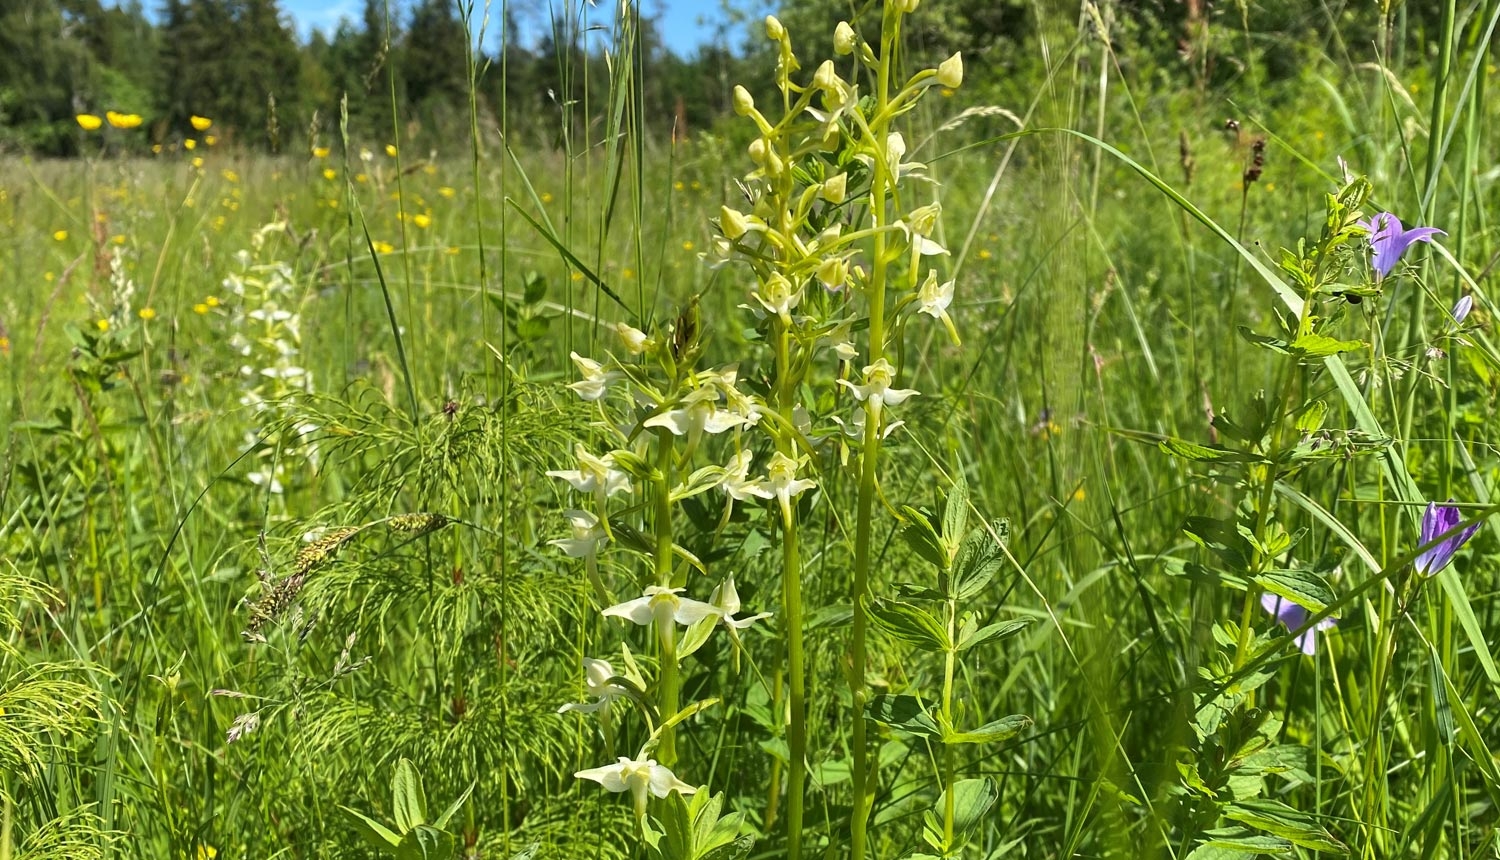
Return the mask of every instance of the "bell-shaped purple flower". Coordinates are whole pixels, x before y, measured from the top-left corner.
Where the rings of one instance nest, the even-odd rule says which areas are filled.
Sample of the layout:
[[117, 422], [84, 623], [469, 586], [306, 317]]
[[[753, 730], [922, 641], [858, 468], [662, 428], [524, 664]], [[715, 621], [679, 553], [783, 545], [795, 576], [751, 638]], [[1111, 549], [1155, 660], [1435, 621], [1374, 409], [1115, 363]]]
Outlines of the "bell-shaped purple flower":
[[[1261, 604], [1264, 610], [1272, 615], [1290, 631], [1296, 630], [1305, 625], [1311, 614], [1303, 607], [1270, 592], [1261, 595]], [[1324, 618], [1295, 638], [1294, 642], [1305, 655], [1314, 656], [1316, 649], [1316, 632], [1328, 629], [1336, 625], [1337, 619], [1331, 618]]]
[[1479, 527], [1477, 522], [1460, 531], [1453, 532], [1463, 519], [1459, 509], [1450, 505], [1439, 505], [1435, 502], [1428, 505], [1423, 515], [1420, 528], [1420, 543], [1425, 549], [1419, 553], [1414, 562], [1416, 570], [1425, 576], [1434, 576], [1448, 565], [1457, 551], [1472, 537]]
[[1446, 235], [1445, 231], [1430, 227], [1415, 227], [1404, 231], [1400, 221], [1392, 212], [1380, 212], [1359, 224], [1368, 230], [1372, 254], [1372, 265], [1378, 276], [1383, 278], [1391, 271], [1404, 253], [1415, 242], [1430, 242], [1434, 235]]

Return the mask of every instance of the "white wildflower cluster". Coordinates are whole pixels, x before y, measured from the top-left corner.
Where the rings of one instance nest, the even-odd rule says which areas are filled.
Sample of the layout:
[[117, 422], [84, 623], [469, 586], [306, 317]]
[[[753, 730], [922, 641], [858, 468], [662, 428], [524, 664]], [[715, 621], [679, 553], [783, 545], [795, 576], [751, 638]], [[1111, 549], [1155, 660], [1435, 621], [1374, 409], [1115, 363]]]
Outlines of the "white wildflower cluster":
[[[302, 361], [301, 300], [306, 291], [298, 285], [293, 268], [283, 261], [264, 259], [269, 238], [285, 232], [285, 222], [273, 222], [260, 228], [252, 237], [253, 250], [241, 250], [235, 254], [235, 269], [221, 283], [228, 296], [229, 345], [239, 361], [237, 374], [241, 390], [240, 403], [251, 411], [257, 422], [244, 436], [247, 447], [260, 443], [267, 426], [295, 419], [293, 398], [313, 392], [313, 377]], [[293, 423], [295, 434], [261, 450], [256, 466], [246, 478], [276, 494], [284, 493], [286, 476], [304, 464], [317, 467], [318, 452], [310, 437], [317, 429], [317, 425], [305, 421]]]

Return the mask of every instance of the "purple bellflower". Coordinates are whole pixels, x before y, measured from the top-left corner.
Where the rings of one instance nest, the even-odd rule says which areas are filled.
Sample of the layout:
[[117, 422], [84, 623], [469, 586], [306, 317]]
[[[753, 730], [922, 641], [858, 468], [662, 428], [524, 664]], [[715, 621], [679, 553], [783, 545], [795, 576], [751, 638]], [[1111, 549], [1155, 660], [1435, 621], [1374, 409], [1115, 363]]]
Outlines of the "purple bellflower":
[[1456, 302], [1451, 311], [1451, 316], [1456, 324], [1461, 325], [1472, 310], [1473, 304], [1473, 295], [1465, 295]]
[[1383, 278], [1392, 270], [1408, 248], [1415, 242], [1431, 242], [1433, 235], [1446, 235], [1445, 231], [1431, 227], [1416, 227], [1404, 230], [1400, 221], [1393, 213], [1380, 212], [1359, 224], [1368, 230], [1372, 254], [1372, 265], [1378, 276]]
[[[1305, 625], [1311, 614], [1303, 607], [1272, 593], [1264, 593], [1261, 597], [1261, 604], [1265, 611], [1272, 615], [1290, 631], [1296, 630]], [[1302, 652], [1309, 656], [1314, 656], [1317, 648], [1315, 639], [1317, 631], [1329, 629], [1337, 623], [1332, 617], [1323, 619], [1296, 637], [1294, 641]]]
[[[1428, 547], [1417, 555], [1414, 563], [1417, 571], [1428, 577], [1435, 575], [1448, 565], [1457, 551], [1472, 537], [1479, 527], [1477, 522], [1460, 531], [1450, 534], [1461, 522], [1462, 515], [1459, 509], [1450, 505], [1439, 505], [1435, 502], [1429, 504], [1423, 515], [1420, 528], [1420, 546]], [[1439, 543], [1432, 543], [1443, 536]]]

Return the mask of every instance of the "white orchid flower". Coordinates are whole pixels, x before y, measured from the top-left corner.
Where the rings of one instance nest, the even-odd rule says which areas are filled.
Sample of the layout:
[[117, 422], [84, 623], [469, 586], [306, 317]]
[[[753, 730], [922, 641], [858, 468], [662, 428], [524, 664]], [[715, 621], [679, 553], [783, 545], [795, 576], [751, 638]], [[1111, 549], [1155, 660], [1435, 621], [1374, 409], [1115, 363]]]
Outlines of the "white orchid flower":
[[741, 610], [741, 604], [732, 575], [719, 586], [715, 588], [710, 597], [710, 603], [719, 609], [724, 624], [735, 631], [746, 629], [758, 621], [772, 617], [773, 613], [765, 612], [746, 618], [740, 619], [733, 617]]
[[918, 291], [919, 313], [926, 314], [942, 321], [955, 345], [961, 342], [954, 324], [948, 312], [954, 296], [954, 280], [938, 283], [936, 270], [929, 269], [927, 276]]
[[865, 385], [856, 385], [846, 380], [836, 380], [841, 384], [849, 388], [857, 400], [869, 403], [871, 412], [878, 417], [882, 406], [894, 406], [899, 405], [911, 397], [920, 394], [916, 390], [891, 388], [895, 373], [893, 368], [886, 359], [882, 358], [862, 369], [865, 380]]
[[577, 491], [594, 495], [600, 511], [604, 510], [606, 499], [620, 492], [631, 493], [634, 487], [626, 473], [614, 467], [614, 454], [606, 454], [602, 457], [593, 456], [580, 443], [575, 450], [580, 468], [573, 470], [548, 470], [545, 475], [565, 480]]
[[718, 408], [718, 394], [711, 388], [704, 387], [696, 390], [687, 396], [680, 407], [655, 415], [643, 422], [644, 427], [659, 427], [667, 429], [675, 436], [687, 436], [694, 439], [704, 433], [714, 435], [739, 427], [748, 426], [756, 422], [744, 415]]
[[571, 537], [547, 541], [550, 545], [558, 547], [567, 557], [584, 559], [590, 583], [601, 605], [609, 603], [611, 598], [598, 573], [597, 558], [600, 547], [610, 540], [610, 533], [596, 514], [581, 510], [570, 510], [563, 513], [570, 523]]
[[582, 378], [578, 381], [569, 384], [565, 387], [577, 393], [583, 401], [598, 401], [607, 393], [608, 385], [622, 376], [621, 372], [612, 370], [606, 371], [600, 362], [581, 356], [575, 352], [571, 352], [570, 357], [579, 370]]
[[611, 606], [603, 610], [602, 615], [609, 617], [619, 617], [641, 626], [651, 625], [654, 621], [661, 628], [669, 630], [673, 623], [686, 627], [702, 619], [719, 614], [720, 610], [714, 606], [704, 602], [677, 596], [686, 589], [649, 586], [644, 589], [643, 596]]
[[794, 289], [790, 281], [779, 273], [772, 273], [758, 290], [751, 292], [751, 296], [763, 309], [750, 308], [760, 316], [775, 315], [786, 325], [791, 325], [791, 311], [797, 307], [804, 295], [804, 288]]
[[773, 455], [768, 468], [767, 486], [780, 503], [784, 519], [790, 520], [792, 499], [804, 492], [817, 486], [815, 481], [795, 478], [799, 462], [779, 451]]
[[626, 696], [624, 688], [610, 682], [616, 674], [608, 661], [584, 657], [583, 664], [585, 675], [585, 692], [594, 700], [586, 703], [567, 703], [558, 708], [557, 714], [572, 712], [592, 713], [607, 707], [612, 700]]
[[[851, 439], [857, 441], [863, 441], [865, 437], [866, 420], [866, 410], [856, 410], [851, 419], [847, 424], [840, 418], [836, 416], [832, 417], [832, 421], [839, 426], [842, 432]], [[882, 440], [888, 438], [891, 434], [904, 425], [904, 421], [898, 420], [883, 427], [880, 434]]]
[[641, 355], [650, 345], [650, 339], [646, 333], [623, 322], [615, 323], [614, 329], [620, 340], [624, 349], [631, 355]]
[[608, 791], [618, 793], [627, 792], [631, 794], [637, 819], [644, 819], [648, 793], [658, 798], [664, 798], [674, 791], [687, 795], [695, 792], [696, 788], [682, 781], [668, 768], [659, 764], [653, 759], [632, 759], [621, 756], [615, 764], [575, 772], [575, 778], [596, 781]]
[[600, 546], [609, 541], [609, 535], [601, 525], [598, 517], [591, 512], [580, 510], [567, 510], [563, 515], [568, 519], [571, 529], [571, 537], [547, 541], [550, 545], [558, 547], [569, 557], [591, 559], [597, 556]]
[[719, 486], [733, 501], [745, 501], [753, 497], [764, 499], [774, 498], [774, 493], [766, 487], [763, 479], [749, 479], [749, 473], [754, 454], [748, 450], [740, 450], [726, 467], [726, 474]]

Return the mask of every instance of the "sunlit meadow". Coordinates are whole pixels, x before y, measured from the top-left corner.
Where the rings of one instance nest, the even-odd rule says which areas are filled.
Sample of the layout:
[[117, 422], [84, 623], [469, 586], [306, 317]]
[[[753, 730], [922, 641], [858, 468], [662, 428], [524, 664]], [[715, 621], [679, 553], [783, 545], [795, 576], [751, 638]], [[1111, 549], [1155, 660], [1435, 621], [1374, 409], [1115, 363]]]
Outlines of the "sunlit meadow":
[[[1110, 5], [1036, 13], [1032, 69], [909, 45], [919, 2], [899, 0], [823, 30], [770, 17], [752, 29], [772, 87], [733, 89], [733, 118], [670, 139], [640, 130], [628, 49], [611, 55], [609, 85], [558, 140], [526, 134], [523, 117], [473, 115], [468, 141], [429, 141], [393, 121], [389, 136], [359, 140], [328, 116], [298, 151], [270, 157], [228, 145], [206, 115], [147, 157], [122, 157], [109, 143], [140, 132], [139, 114], [79, 114], [84, 158], [0, 161], [0, 362], [7, 408], [0, 469], [0, 860], [16, 857], [1003, 858], [1500, 858], [1495, 500], [1500, 471], [1494, 307], [1498, 3], [1449, 4], [1435, 52], [1391, 63], [1369, 46], [1328, 47], [1290, 78], [1175, 89], [1118, 47]], [[1399, 9], [1359, 12], [1404, 40]]]

